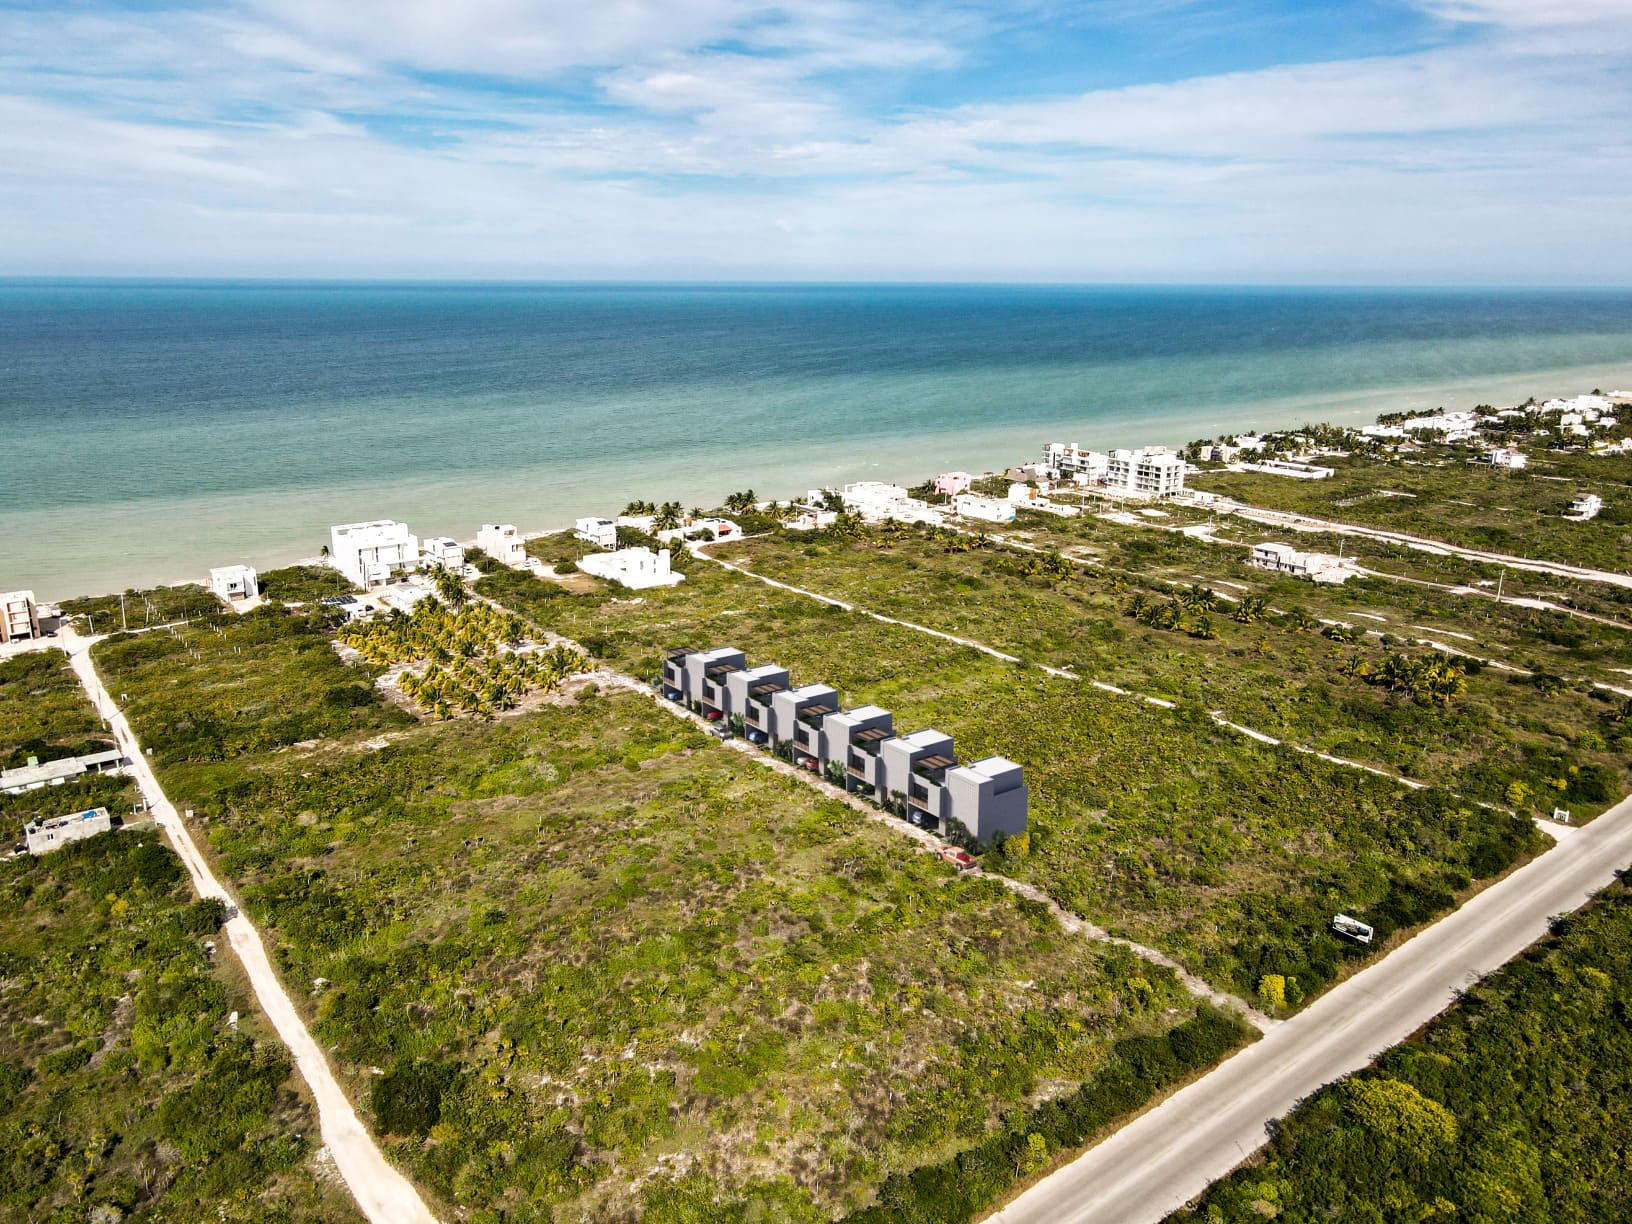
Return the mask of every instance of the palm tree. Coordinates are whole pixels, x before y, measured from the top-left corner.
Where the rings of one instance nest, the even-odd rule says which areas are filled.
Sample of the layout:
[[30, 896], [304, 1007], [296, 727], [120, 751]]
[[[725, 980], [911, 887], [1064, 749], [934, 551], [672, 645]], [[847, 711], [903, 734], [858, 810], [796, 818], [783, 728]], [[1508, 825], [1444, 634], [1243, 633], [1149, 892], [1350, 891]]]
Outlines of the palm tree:
[[656, 512], [655, 526], [659, 531], [671, 530], [679, 526], [682, 512], [681, 503], [670, 501], [664, 503]]
[[1125, 608], [1126, 615], [1139, 619], [1149, 605], [1149, 601], [1146, 595], [1142, 593], [1135, 593], [1129, 600]]
[[462, 579], [451, 570], [443, 566], [438, 566], [433, 575], [433, 581], [437, 595], [445, 603], [451, 606], [459, 606], [467, 600], [467, 594]]

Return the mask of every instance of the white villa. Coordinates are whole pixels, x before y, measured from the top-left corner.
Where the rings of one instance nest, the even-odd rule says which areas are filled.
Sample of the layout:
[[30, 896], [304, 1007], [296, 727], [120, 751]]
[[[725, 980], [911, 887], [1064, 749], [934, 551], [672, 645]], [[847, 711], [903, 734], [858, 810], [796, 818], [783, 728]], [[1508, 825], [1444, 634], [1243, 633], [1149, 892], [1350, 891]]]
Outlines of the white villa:
[[483, 524], [476, 535], [475, 546], [500, 563], [517, 568], [526, 566], [526, 551], [523, 541], [514, 525], [508, 524]]
[[1522, 452], [1509, 448], [1494, 448], [1484, 452], [1472, 462], [1510, 470], [1521, 470], [1527, 466], [1527, 456]]
[[1568, 514], [1582, 520], [1594, 518], [1601, 510], [1603, 504], [1600, 496], [1592, 493], [1584, 493], [1576, 496], [1569, 505]]
[[[581, 517], [576, 520], [574, 534], [576, 538], [597, 547], [607, 549], [615, 549], [617, 544], [616, 528], [621, 523], [598, 517]], [[651, 526], [637, 528], [649, 533], [653, 530]], [[644, 518], [651, 518], [655, 524], [655, 516], [640, 516]], [[633, 522], [621, 525], [635, 526]]]
[[581, 559], [578, 564], [581, 571], [637, 590], [676, 585], [684, 579], [684, 575], [672, 570], [670, 550], [652, 550], [642, 546], [605, 553], [591, 554]]
[[966, 492], [954, 498], [953, 507], [956, 514], [962, 517], [992, 522], [1004, 523], [1013, 522], [1015, 517], [1015, 504], [1009, 500], [987, 497]]
[[259, 593], [257, 571], [252, 567], [240, 564], [210, 569], [210, 584], [212, 592], [219, 598], [228, 603], [238, 600], [255, 599]]
[[396, 576], [416, 569], [419, 564], [419, 542], [404, 523], [391, 520], [377, 520], [331, 527], [330, 564], [363, 590], [384, 583]]
[[422, 542], [421, 551], [422, 560], [428, 565], [441, 566], [457, 571], [462, 568], [465, 562], [465, 551], [463, 546], [451, 537], [429, 537]]
[[[846, 508], [866, 518], [876, 520], [893, 519], [905, 522], [939, 522], [940, 514], [925, 501], [911, 497], [907, 489], [897, 485], [875, 481], [865, 481], [845, 485], [840, 493]], [[820, 494], [816, 493], [811, 500], [820, 502]]]

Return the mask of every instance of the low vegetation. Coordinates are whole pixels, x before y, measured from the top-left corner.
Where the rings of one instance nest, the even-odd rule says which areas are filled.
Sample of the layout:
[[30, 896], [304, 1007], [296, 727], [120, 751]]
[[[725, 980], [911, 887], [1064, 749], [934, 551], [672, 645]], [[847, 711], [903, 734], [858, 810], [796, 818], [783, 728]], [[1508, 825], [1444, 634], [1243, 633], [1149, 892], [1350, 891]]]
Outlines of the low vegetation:
[[149, 833], [123, 832], [74, 843], [48, 856], [0, 861], [0, 900], [8, 917], [0, 927], [0, 1217], [21, 1221], [164, 1221], [178, 1224], [335, 1222], [360, 1220], [343, 1186], [317, 1163], [320, 1141], [310, 1108], [296, 1093], [287, 1056], [249, 1013], [247, 993], [207, 950], [225, 912], [219, 902], [190, 901], [180, 862]]
[[297, 603], [307, 605], [318, 604], [321, 600], [351, 593], [350, 584], [340, 571], [329, 567], [313, 565], [297, 565], [258, 573], [258, 582], [261, 595], [267, 600], [288, 604]]
[[1571, 1224], [1632, 1218], [1632, 1168], [1625, 1155], [1626, 1136], [1632, 1133], [1632, 985], [1628, 949], [1632, 944], [1632, 894], [1617, 884], [1587, 909], [1556, 923], [1554, 937], [1468, 991], [1454, 1010], [1432, 1023], [1419, 1037], [1384, 1054], [1374, 1066], [1321, 1092], [1280, 1123], [1265, 1154], [1213, 1187], [1194, 1208], [1169, 1218], [1176, 1224], [1247, 1224], [1266, 1219], [1302, 1224], [1330, 1221], [1542, 1221]]
[[[1463, 599], [1460, 610], [1437, 605], [1428, 628], [1388, 585], [1334, 593], [1249, 568], [1241, 552], [1160, 531], [1095, 522], [1041, 534], [1047, 543], [1084, 551], [1090, 546], [1099, 563], [1070, 565], [1058, 551], [1031, 552], [979, 537], [901, 527], [872, 529], [855, 538], [764, 538], [712, 550], [759, 573], [944, 632], [966, 636], [1024, 658], [1170, 701], [1193, 703], [1269, 735], [1421, 781], [1444, 785], [1476, 801], [1516, 806], [1508, 793], [1519, 785], [1532, 812], [1547, 814], [1560, 803], [1586, 820], [1630, 787], [1624, 734], [1611, 715], [1621, 699], [1579, 675], [1586, 663], [1553, 646], [1487, 666], [1473, 652], [1484, 624], [1447, 616], [1453, 609], [1476, 614], [1493, 605]], [[1621, 652], [1632, 648], [1632, 632], [1593, 625]], [[1550, 618], [1555, 635], [1567, 627], [1559, 613], [1522, 610], [1522, 616]], [[1626, 684], [1605, 661], [1593, 668], [1605, 684]], [[1582, 777], [1611, 779], [1610, 786], [1573, 784]], [[1470, 652], [1451, 655], [1449, 642]]]
[[1436, 791], [1414, 792], [1369, 774], [1263, 745], [1214, 725], [1198, 697], [1186, 688], [1171, 712], [1063, 679], [704, 566], [680, 586], [624, 602], [603, 591], [578, 596], [520, 573], [485, 579], [480, 589], [633, 675], [655, 676], [665, 646], [738, 645], [752, 661], [787, 665], [797, 680], [834, 683], [847, 702], [873, 701], [893, 711], [902, 730], [931, 725], [954, 735], [962, 756], [1001, 753], [1024, 765], [1031, 799], [1030, 836], [983, 857], [989, 866], [1035, 882], [1063, 905], [1123, 933], [1162, 947], [1217, 984], [1252, 997], [1266, 975], [1292, 979], [1289, 1008], [1329, 984], [1360, 951], [1330, 936], [1327, 927], [1335, 910], [1356, 914], [1386, 933], [1420, 923], [1452, 906], [1456, 893], [1502, 870], [1543, 844], [1530, 822]]
[[210, 591], [196, 584], [183, 584], [142, 590], [128, 590], [122, 595], [117, 594], [64, 600], [59, 603], [64, 616], [84, 632], [99, 634], [139, 629], [208, 617], [221, 611], [222, 604]]
[[1007, 1118], [1105, 1077], [1119, 1087], [1071, 1125], [1128, 1109], [1173, 1072], [1161, 1058], [1132, 1083], [1126, 1036], [1163, 1036], [1195, 1011], [1171, 976], [1123, 951], [1064, 933], [1049, 913], [991, 882], [962, 876], [841, 806], [712, 741], [639, 696], [582, 690], [573, 702], [487, 723], [460, 721], [415, 727], [382, 746], [363, 737], [194, 771], [170, 770], [174, 794], [207, 821], [212, 849], [267, 932], [274, 952], [385, 1144], [449, 1212], [486, 1210], [491, 1218], [824, 1220], [862, 1206], [889, 1177], [972, 1150], [999, 1152]]
[[62, 650], [48, 649], [19, 654], [0, 661], [0, 768], [11, 769], [25, 765], [30, 756], [46, 761], [97, 752], [113, 746], [113, 740], [90, 705]]

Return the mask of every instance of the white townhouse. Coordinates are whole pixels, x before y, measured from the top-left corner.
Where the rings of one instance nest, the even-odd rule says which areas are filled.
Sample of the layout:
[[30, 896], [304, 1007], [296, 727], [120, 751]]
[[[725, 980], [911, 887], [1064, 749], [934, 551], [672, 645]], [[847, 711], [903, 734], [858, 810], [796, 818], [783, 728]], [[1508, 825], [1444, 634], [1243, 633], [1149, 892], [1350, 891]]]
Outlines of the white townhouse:
[[365, 589], [384, 583], [399, 575], [417, 569], [420, 559], [419, 542], [404, 523], [390, 519], [331, 526], [330, 564], [360, 588]]
[[[574, 534], [577, 539], [603, 549], [615, 549], [617, 545], [617, 525], [634, 526], [634, 522], [624, 523], [597, 517], [581, 517], [576, 520]], [[648, 526], [637, 528], [650, 533], [652, 527]], [[655, 524], [655, 516], [638, 516], [650, 517]]]
[[1008, 500], [967, 493], [954, 497], [953, 506], [954, 512], [961, 517], [1000, 523], [1014, 522], [1016, 504]]
[[422, 542], [421, 553], [423, 562], [430, 566], [440, 566], [456, 571], [461, 570], [465, 562], [465, 551], [463, 546], [451, 537], [428, 537]]

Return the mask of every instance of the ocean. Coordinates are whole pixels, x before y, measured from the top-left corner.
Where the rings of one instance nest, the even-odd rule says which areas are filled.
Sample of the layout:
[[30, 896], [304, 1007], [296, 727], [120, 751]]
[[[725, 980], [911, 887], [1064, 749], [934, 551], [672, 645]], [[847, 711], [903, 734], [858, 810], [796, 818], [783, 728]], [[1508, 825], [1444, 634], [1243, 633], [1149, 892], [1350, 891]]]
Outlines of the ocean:
[[1508, 402], [1632, 384], [1632, 292], [758, 285], [570, 285], [0, 281], [0, 589], [27, 587], [50, 599], [204, 576], [210, 566], [244, 561], [264, 568], [318, 553], [332, 522], [401, 517], [419, 534], [471, 537], [481, 521], [513, 522], [527, 532], [568, 525], [578, 514], [614, 514], [631, 498], [710, 505], [737, 488], [784, 498], [816, 485], [877, 478], [916, 480], [947, 468], [987, 469], [1034, 456], [1048, 439], [1105, 447], [1167, 442], [1317, 419], [1360, 422], [1386, 410]]

